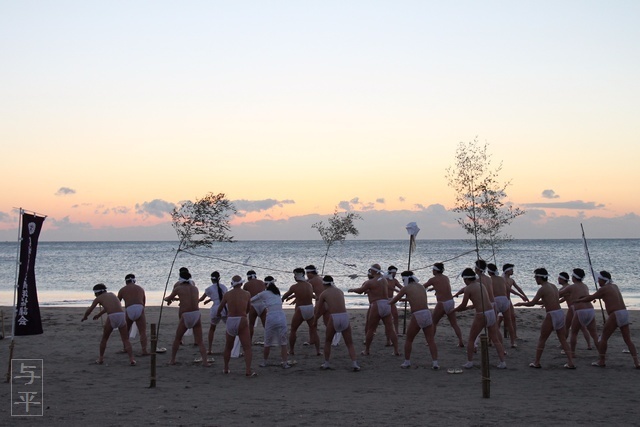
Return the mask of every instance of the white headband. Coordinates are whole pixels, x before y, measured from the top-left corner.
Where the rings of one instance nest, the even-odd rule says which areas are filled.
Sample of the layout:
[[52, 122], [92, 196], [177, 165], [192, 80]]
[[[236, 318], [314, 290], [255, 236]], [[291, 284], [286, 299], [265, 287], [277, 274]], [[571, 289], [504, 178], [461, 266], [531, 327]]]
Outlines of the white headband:
[[477, 275], [474, 274], [473, 276], [468, 276], [462, 275], [460, 276], [464, 279], [477, 279]]
[[377, 273], [380, 273], [381, 271], [381, 270], [373, 266], [372, 265], [369, 269], [369, 270], [374, 271]]
[[498, 273], [498, 269], [497, 268], [495, 269], [488, 269], [489, 272], [495, 275]]
[[134, 278], [130, 278], [126, 280], [126, 283], [131, 283], [135, 284], [136, 283], [136, 279]]
[[410, 276], [402, 276], [405, 287], [409, 283], [409, 279], [413, 279], [414, 282], [418, 283], [418, 278], [414, 275]]
[[548, 278], [548, 274], [534, 274], [534, 277], [537, 277], [546, 278], [544, 279]]
[[275, 284], [276, 280], [277, 279], [272, 279], [274, 280], [265, 281], [264, 283], [266, 284], [264, 285]]
[[187, 283], [191, 284], [193, 283], [191, 279], [180, 278], [179, 281], [181, 283]]
[[503, 273], [506, 273], [510, 271], [513, 271], [513, 267], [508, 267], [507, 269], [503, 270]]
[[572, 272], [572, 277], [577, 278], [575, 279], [581, 280], [584, 278], [582, 277], [581, 277], [574, 272]]
[[597, 275], [598, 280], [602, 280], [605, 281], [605, 284], [610, 283], [612, 280], [608, 278], [605, 277], [599, 273], [598, 272], [598, 277]]
[[327, 285], [331, 286], [335, 283], [332, 281], [324, 281], [323, 279], [323, 285]]
[[235, 287], [244, 283], [244, 280], [242, 279], [237, 280], [239, 281], [233, 281], [232, 279], [231, 283], [231, 286], [234, 287]]
[[432, 267], [433, 272], [434, 271], [442, 272], [442, 270], [436, 266], [434, 264]]

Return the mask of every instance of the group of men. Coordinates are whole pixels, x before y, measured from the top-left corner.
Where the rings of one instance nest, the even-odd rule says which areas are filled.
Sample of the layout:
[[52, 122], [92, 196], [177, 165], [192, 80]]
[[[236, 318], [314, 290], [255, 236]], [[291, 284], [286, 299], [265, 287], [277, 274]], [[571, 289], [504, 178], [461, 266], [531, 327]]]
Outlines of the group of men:
[[[379, 324], [383, 322], [388, 345], [393, 347], [393, 355], [399, 356], [398, 343], [398, 316], [394, 305], [403, 298], [411, 306], [411, 317], [406, 333], [403, 368], [410, 368], [413, 342], [419, 332], [423, 331], [432, 359], [432, 369], [439, 369], [437, 346], [435, 340], [436, 327], [441, 319], [446, 315], [457, 337], [459, 346], [464, 347], [461, 330], [457, 323], [456, 314], [472, 307], [475, 311], [466, 346], [467, 362], [462, 367], [471, 369], [479, 335], [485, 329], [498, 354], [498, 369], [506, 369], [506, 353], [499, 330], [499, 321], [504, 321], [512, 349], [516, 347], [517, 333], [514, 310], [510, 295], [518, 295], [523, 301], [514, 306], [544, 305], [547, 315], [542, 324], [535, 360], [529, 366], [540, 369], [540, 359], [549, 335], [555, 330], [568, 361], [564, 368], [575, 369], [574, 359], [578, 332], [582, 329], [590, 346], [589, 336], [599, 351], [599, 359], [593, 366], [604, 367], [608, 338], [619, 327], [636, 367], [640, 369], [636, 350], [630, 338], [628, 314], [619, 290], [607, 271], [600, 272], [598, 279], [599, 289], [592, 295], [583, 281], [585, 274], [583, 270], [575, 269], [570, 279], [566, 272], [559, 275], [560, 289], [548, 282], [549, 274], [544, 268], [534, 270], [534, 278], [540, 288], [531, 301], [513, 279], [513, 264], [505, 264], [500, 275], [497, 266], [478, 259], [472, 268], [467, 268], [460, 274], [466, 286], [454, 295], [442, 262], [432, 266], [433, 277], [422, 285], [410, 270], [401, 273], [402, 285], [396, 280], [397, 268], [390, 266], [385, 273], [378, 263], [368, 269], [368, 278], [361, 286], [347, 291], [367, 295], [369, 304], [366, 320], [363, 356], [369, 355], [372, 342]], [[173, 345], [170, 364], [174, 364], [183, 336], [188, 329], [192, 329], [205, 367], [211, 364], [212, 343], [216, 325], [222, 320], [226, 325], [223, 372], [228, 374], [232, 350], [237, 340], [243, 350], [247, 377], [256, 376], [252, 369], [252, 343], [255, 323], [259, 317], [264, 327], [267, 311], [255, 296], [266, 290], [265, 282], [257, 278], [255, 271], [248, 271], [246, 281], [238, 275], [232, 277], [229, 290], [219, 282], [220, 276], [216, 271], [211, 274], [212, 285], [206, 289], [201, 297], [188, 269], [183, 267], [171, 293], [164, 299], [169, 304], [175, 300], [180, 300], [179, 321]], [[305, 321], [309, 329], [309, 341], [304, 344], [314, 346], [317, 354], [324, 356], [323, 369], [329, 369], [332, 343], [339, 333], [344, 339], [354, 371], [359, 370], [343, 292], [335, 286], [332, 276], [320, 277], [312, 264], [303, 269], [297, 267], [293, 272], [295, 283], [281, 296], [282, 302], [292, 301], [295, 307], [290, 326], [287, 353], [294, 355], [298, 329]], [[135, 321], [138, 327], [143, 354], [148, 354], [144, 313], [145, 298], [143, 289], [135, 283], [135, 276], [131, 273], [125, 277], [126, 285], [115, 295], [108, 292], [102, 283], [94, 287], [96, 298], [83, 317], [83, 322], [99, 303], [103, 308], [94, 319], [108, 313], [100, 346], [100, 356], [96, 363], [103, 363], [107, 339], [113, 330], [118, 328], [131, 364], [135, 365], [128, 333]], [[212, 301], [208, 353], [202, 339], [202, 326], [198, 304], [207, 298], [205, 304]], [[596, 333], [595, 312], [591, 300], [602, 299], [609, 314], [600, 337]], [[327, 329], [322, 354], [316, 324], [321, 317]], [[436, 303], [432, 313], [428, 306], [427, 291], [435, 291]], [[569, 307], [566, 317], [559, 305], [565, 301]], [[454, 298], [463, 294], [462, 302], [456, 307]], [[126, 302], [124, 311], [119, 300]]]

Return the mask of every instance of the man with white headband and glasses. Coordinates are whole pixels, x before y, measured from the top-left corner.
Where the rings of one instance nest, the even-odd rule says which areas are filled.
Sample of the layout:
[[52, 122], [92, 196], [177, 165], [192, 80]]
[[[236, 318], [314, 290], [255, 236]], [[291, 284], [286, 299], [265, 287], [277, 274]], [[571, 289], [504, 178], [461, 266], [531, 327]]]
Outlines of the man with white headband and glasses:
[[405, 358], [404, 363], [399, 367], [406, 369], [411, 367], [411, 357], [413, 341], [418, 333], [422, 330], [423, 332], [432, 357], [432, 369], [439, 370], [438, 359], [438, 352], [434, 337], [434, 328], [431, 313], [428, 308], [428, 301], [425, 287], [418, 282], [418, 280], [411, 271], [405, 271], [400, 274], [403, 280], [403, 287], [394, 298], [389, 301], [389, 304], [393, 304], [401, 298], [405, 296], [409, 303], [411, 310], [411, 319], [408, 327], [404, 350]]
[[488, 329], [489, 338], [496, 348], [500, 362], [497, 366], [498, 369], [506, 369], [505, 355], [504, 348], [500, 340], [497, 324], [496, 313], [490, 302], [486, 287], [480, 283], [479, 278], [471, 268], [467, 268], [462, 272], [461, 276], [465, 284], [463, 300], [455, 310], [457, 312], [465, 311], [470, 300], [476, 312], [470, 330], [467, 346], [467, 361], [462, 368], [469, 369], [473, 368], [474, 342], [486, 325]]
[[514, 305], [519, 306], [523, 306], [532, 307], [538, 304], [542, 304], [545, 308], [546, 312], [546, 316], [542, 322], [539, 339], [536, 350], [535, 361], [528, 365], [532, 368], [541, 369], [540, 360], [547, 340], [551, 333], [555, 330], [559, 341], [568, 359], [568, 363], [563, 366], [567, 369], [575, 369], [575, 367], [568, 344], [566, 340], [564, 313], [560, 306], [558, 291], [557, 287], [548, 282], [548, 271], [543, 268], [539, 268], [534, 271], [534, 277], [536, 282], [540, 287], [534, 298], [528, 302], [521, 302]]
[[438, 323], [442, 317], [446, 315], [458, 339], [458, 347], [464, 347], [461, 330], [458, 324], [455, 310], [455, 300], [453, 299], [449, 277], [444, 274], [445, 267], [443, 263], [435, 263], [432, 267], [433, 276], [423, 285], [427, 291], [434, 290], [437, 302], [433, 312], [434, 335], [435, 335]]
[[352, 335], [349, 318], [346, 308], [344, 296], [343, 292], [335, 286], [333, 278], [327, 275], [323, 279], [323, 285], [326, 289], [321, 293], [315, 308], [314, 321], [317, 325], [317, 320], [325, 314], [329, 314], [329, 319], [327, 323], [324, 347], [324, 362], [320, 368], [324, 370], [331, 368], [329, 363], [331, 352], [332, 342], [336, 333], [341, 333], [348, 351], [352, 364], [352, 370], [356, 372], [360, 370], [356, 357], [356, 352], [353, 343]]
[[576, 349], [578, 332], [581, 330], [581, 325], [586, 327], [590, 334], [596, 347], [599, 348], [599, 340], [596, 328], [595, 314], [595, 310], [591, 302], [585, 300], [581, 300], [582, 297], [589, 296], [589, 290], [587, 285], [582, 282], [586, 274], [583, 269], [577, 268], [572, 271], [572, 285], [567, 287], [559, 293], [559, 297], [565, 297], [566, 301], [571, 301], [574, 309], [574, 315], [571, 326], [570, 345], [573, 359], [576, 357], [575, 351]]
[[586, 302], [601, 299], [604, 301], [608, 316], [603, 328], [601, 339], [597, 346], [599, 350], [599, 360], [592, 363], [592, 366], [601, 367], [605, 367], [605, 361], [608, 343], [608, 340], [614, 331], [618, 328], [620, 329], [623, 339], [627, 346], [632, 357], [636, 369], [640, 369], [640, 363], [638, 359], [636, 348], [631, 339], [629, 316], [627, 309], [620, 291], [617, 285], [612, 282], [611, 274], [606, 271], [600, 271], [597, 277], [599, 288], [594, 294], [578, 298], [578, 302]]
[[239, 275], [234, 275], [230, 284], [232, 288], [227, 292], [223, 296], [216, 313], [217, 318], [221, 317], [223, 311], [226, 307], [227, 313], [225, 347], [223, 356], [224, 360], [224, 365], [223, 374], [230, 374], [229, 363], [236, 336], [238, 336], [243, 349], [246, 368], [245, 373], [246, 377], [253, 377], [258, 375], [252, 371], [252, 357], [251, 340], [247, 315], [249, 311], [251, 294], [247, 291], [243, 290], [241, 286], [244, 282]]
[[282, 297], [282, 302], [295, 298], [295, 310], [291, 320], [289, 340], [289, 351], [291, 355], [295, 354], [295, 345], [297, 338], [297, 331], [302, 322], [306, 321], [309, 328], [310, 342], [313, 342], [316, 349], [316, 354], [320, 356], [319, 344], [319, 340], [317, 332], [317, 328], [313, 321], [314, 317], [314, 311], [313, 298], [314, 296], [313, 289], [310, 283], [306, 281], [305, 274], [305, 270], [301, 268], [297, 268], [293, 270], [295, 282]]
[[394, 350], [393, 355], [399, 356], [398, 347], [398, 339], [393, 329], [391, 311], [388, 299], [388, 285], [379, 264], [373, 264], [368, 271], [368, 280], [364, 282], [361, 287], [349, 289], [348, 292], [354, 292], [360, 294], [366, 293], [370, 304], [367, 318], [368, 328], [366, 332], [365, 346], [365, 350], [360, 353], [363, 355], [370, 355], [370, 346], [380, 320], [384, 322], [386, 336], [392, 343]]

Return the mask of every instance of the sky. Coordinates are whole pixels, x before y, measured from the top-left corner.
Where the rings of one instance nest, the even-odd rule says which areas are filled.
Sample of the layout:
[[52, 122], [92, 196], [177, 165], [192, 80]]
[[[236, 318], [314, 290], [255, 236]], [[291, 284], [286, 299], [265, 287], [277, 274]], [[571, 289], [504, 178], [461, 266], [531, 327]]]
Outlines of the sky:
[[317, 231], [310, 226], [337, 211], [356, 211], [364, 218], [357, 223], [362, 239], [405, 239], [405, 224], [415, 220], [422, 230], [418, 238], [465, 238], [452, 210], [455, 194], [445, 178], [460, 142], [487, 143], [501, 181], [509, 182], [507, 202], [527, 211], [505, 230], [515, 238], [579, 238], [581, 222], [591, 237], [640, 237], [640, 200], [636, 187], [640, 180], [640, 25], [639, 1], [330, 1], [20, 1], [0, 0], [0, 143], [0, 242], [17, 239], [18, 207], [47, 215], [41, 239], [56, 241], [95, 240], [176, 240], [169, 214], [180, 203], [221, 192], [239, 208], [230, 232], [238, 239], [319, 239]]

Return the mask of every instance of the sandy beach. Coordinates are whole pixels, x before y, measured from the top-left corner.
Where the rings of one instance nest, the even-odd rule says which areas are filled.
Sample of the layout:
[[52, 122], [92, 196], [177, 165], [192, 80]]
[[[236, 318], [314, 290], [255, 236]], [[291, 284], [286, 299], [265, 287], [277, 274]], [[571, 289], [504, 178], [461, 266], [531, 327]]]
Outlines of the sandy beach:
[[[509, 350], [506, 370], [496, 370], [497, 357], [493, 346], [489, 350], [491, 369], [491, 398], [483, 398], [479, 354], [474, 360], [479, 367], [457, 374], [449, 374], [446, 368], [461, 366], [466, 360], [465, 351], [456, 346], [455, 336], [446, 319], [441, 321], [437, 334], [440, 371], [430, 370], [431, 360], [423, 335], [414, 342], [411, 370], [399, 369], [404, 357], [392, 356], [391, 348], [385, 346], [383, 326], [379, 327], [369, 356], [359, 356], [361, 372], [352, 372], [344, 344], [333, 348], [331, 371], [318, 369], [323, 359], [310, 347], [301, 346], [308, 336], [306, 324], [299, 331], [295, 359], [297, 364], [289, 370], [281, 370], [275, 348], [271, 353], [272, 366], [261, 369], [262, 347], [253, 345], [255, 378], [245, 378], [243, 359], [231, 359], [231, 374], [222, 374], [223, 327], [216, 331], [213, 366], [206, 368], [192, 362], [199, 354], [190, 336], [178, 354], [179, 366], [168, 366], [170, 348], [177, 322], [177, 307], [164, 307], [158, 346], [168, 348], [168, 353], [158, 354], [157, 387], [150, 388], [150, 357], [137, 357], [137, 366], [129, 367], [126, 355], [116, 353], [122, 348], [119, 335], [112, 335], [107, 348], [104, 365], [95, 365], [101, 333], [101, 322], [90, 320], [80, 323], [85, 308], [44, 308], [42, 312], [44, 335], [16, 337], [13, 359], [43, 359], [44, 393], [44, 416], [11, 418], [11, 386], [4, 382], [0, 390], [0, 425], [151, 425], [262, 426], [339, 425], [423, 425], [427, 423], [445, 425], [536, 424], [590, 424], [627, 425], [636, 422], [640, 414], [638, 386], [640, 371], [635, 369], [619, 332], [615, 333], [610, 342], [606, 369], [589, 366], [597, 357], [596, 350], [587, 350], [583, 337], [579, 336], [575, 371], [563, 369], [566, 358], [561, 355], [555, 335], [550, 337], [542, 358], [543, 369], [532, 369], [527, 366], [533, 360], [541, 321], [545, 312], [541, 309], [518, 309], [518, 348]], [[357, 353], [363, 349], [365, 311], [351, 310], [350, 315]], [[5, 375], [9, 367], [9, 338], [0, 341], [0, 362]], [[458, 317], [465, 341], [473, 313], [466, 312]], [[640, 333], [636, 327], [640, 312], [633, 311], [631, 329], [636, 345], [640, 344]], [[157, 322], [159, 307], [147, 307], [148, 322]], [[9, 308], [3, 306], [7, 335], [10, 327]], [[263, 339], [262, 325], [256, 328], [254, 341]], [[133, 339], [134, 353], [140, 353], [139, 339]], [[202, 309], [203, 318], [208, 320], [208, 309]], [[401, 354], [405, 340], [402, 336], [399, 340]], [[320, 335], [324, 339], [324, 326], [320, 326]], [[599, 332], [603, 321], [598, 313]]]

